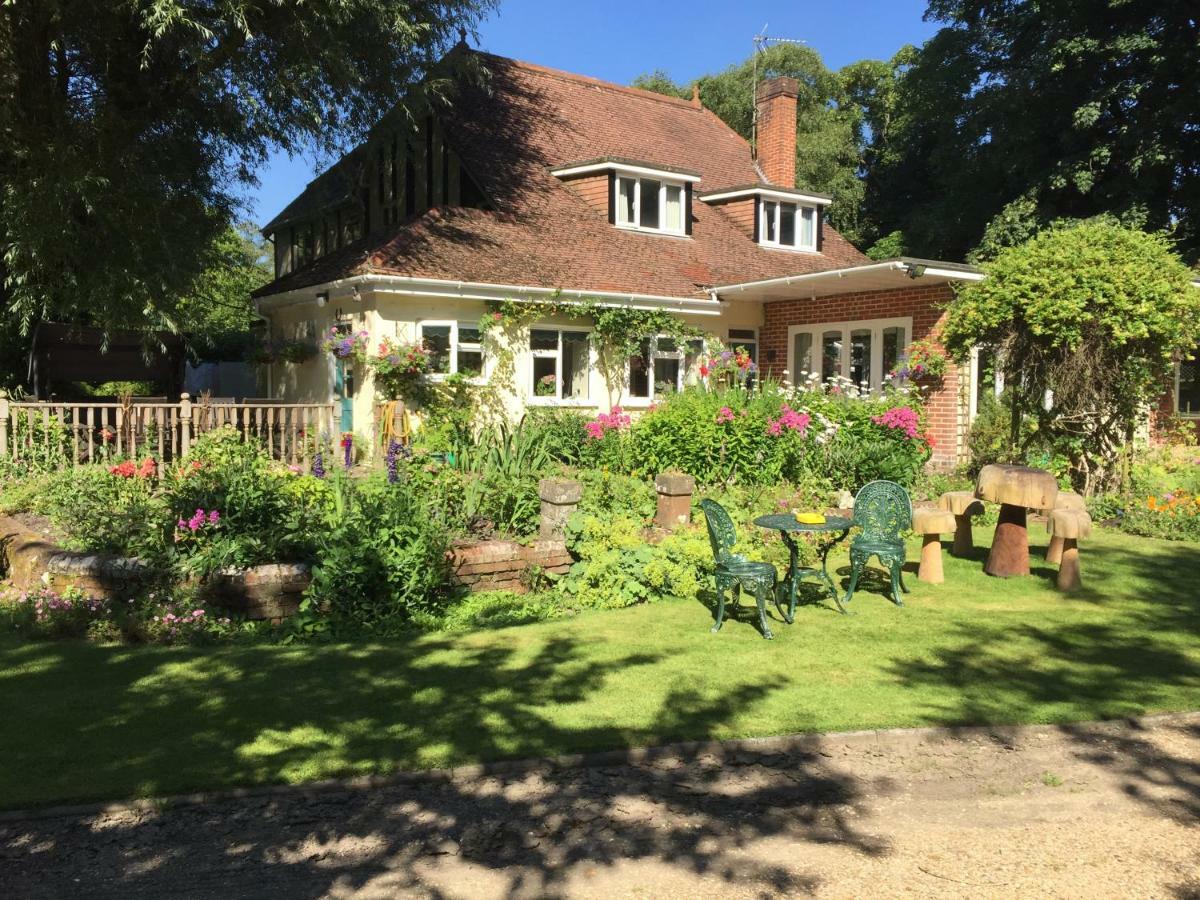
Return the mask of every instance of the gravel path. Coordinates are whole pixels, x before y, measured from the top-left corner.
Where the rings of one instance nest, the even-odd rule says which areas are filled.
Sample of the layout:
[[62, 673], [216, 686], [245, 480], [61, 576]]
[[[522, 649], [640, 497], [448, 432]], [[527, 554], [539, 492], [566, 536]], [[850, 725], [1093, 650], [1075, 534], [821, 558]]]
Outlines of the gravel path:
[[525, 897], [992, 897], [1200, 897], [1200, 713], [1102, 725], [962, 732], [954, 737], [926, 731], [874, 733], [667, 754], [633, 764], [583, 768], [542, 767], [509, 774], [316, 793], [296, 791], [155, 809], [115, 807], [99, 813], [0, 820], [0, 897]]

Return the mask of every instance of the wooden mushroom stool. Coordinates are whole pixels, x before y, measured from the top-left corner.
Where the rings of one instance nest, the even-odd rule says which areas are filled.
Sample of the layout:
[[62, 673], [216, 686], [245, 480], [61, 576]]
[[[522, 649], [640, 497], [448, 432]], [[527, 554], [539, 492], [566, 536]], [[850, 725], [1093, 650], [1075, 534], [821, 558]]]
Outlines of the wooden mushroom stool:
[[1057, 581], [1057, 586], [1061, 591], [1068, 592], [1077, 590], [1081, 587], [1080, 567], [1078, 551], [1078, 541], [1090, 537], [1092, 523], [1087, 511], [1067, 508], [1056, 508], [1051, 511], [1047, 521], [1047, 528], [1053, 539], [1062, 539], [1062, 550]]
[[938, 509], [954, 514], [956, 524], [954, 540], [951, 552], [955, 557], [968, 557], [973, 552], [973, 540], [971, 518], [984, 512], [984, 507], [976, 498], [974, 492], [968, 491], [943, 492], [938, 501]]
[[[1086, 505], [1083, 497], [1077, 493], [1069, 491], [1059, 491], [1056, 498], [1055, 508], [1082, 511], [1086, 511]], [[1046, 561], [1054, 565], [1061, 563], [1064, 539], [1060, 535], [1055, 535], [1051, 532], [1052, 536], [1046, 552]], [[1049, 517], [1053, 510], [1046, 510], [1049, 531]]]
[[940, 535], [954, 531], [956, 527], [956, 518], [952, 513], [944, 510], [929, 508], [918, 508], [913, 511], [913, 531], [923, 537], [918, 576], [919, 581], [937, 584], [944, 583]]
[[1001, 504], [999, 517], [985, 569], [987, 574], [999, 577], [1021, 576], [1030, 574], [1027, 523], [1027, 510], [1031, 508], [1037, 510], [1054, 509], [1058, 490], [1054, 477], [1045, 471], [1023, 466], [992, 464], [984, 467], [978, 477], [975, 495], [978, 499]]

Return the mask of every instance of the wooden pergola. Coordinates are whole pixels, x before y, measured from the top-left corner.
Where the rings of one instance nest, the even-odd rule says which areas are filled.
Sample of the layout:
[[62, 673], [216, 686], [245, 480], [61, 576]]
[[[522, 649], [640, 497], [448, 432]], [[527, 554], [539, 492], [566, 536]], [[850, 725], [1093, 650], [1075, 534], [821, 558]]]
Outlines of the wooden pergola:
[[42, 323], [35, 330], [30, 351], [27, 379], [31, 392], [39, 399], [47, 399], [57, 386], [75, 382], [150, 381], [161, 386], [164, 393], [177, 399], [183, 384], [185, 349], [182, 337], [168, 332], [111, 331], [106, 334], [101, 328], [57, 323]]

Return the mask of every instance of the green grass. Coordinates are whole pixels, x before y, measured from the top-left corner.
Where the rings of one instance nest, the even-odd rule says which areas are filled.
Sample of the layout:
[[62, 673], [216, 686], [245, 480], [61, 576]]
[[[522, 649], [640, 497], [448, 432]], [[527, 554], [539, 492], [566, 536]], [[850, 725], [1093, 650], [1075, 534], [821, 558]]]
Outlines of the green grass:
[[795, 626], [774, 622], [775, 641], [760, 639], [747, 603], [717, 636], [709, 633], [712, 612], [698, 603], [668, 602], [521, 627], [455, 636], [432, 635], [397, 644], [202, 649], [93, 646], [81, 643], [0, 642], [0, 806], [11, 807], [172, 793], [618, 747], [684, 739], [940, 724], [1061, 722], [1200, 708], [1200, 546], [1101, 533], [1084, 547], [1084, 591], [1069, 598], [1054, 591], [1052, 569], [1036, 562], [1031, 578], [1000, 582], [982, 575], [980, 560], [946, 559], [947, 584], [933, 588], [908, 577], [912, 593], [901, 610], [870, 589], [856, 594], [850, 618], [816, 605], [800, 608]]

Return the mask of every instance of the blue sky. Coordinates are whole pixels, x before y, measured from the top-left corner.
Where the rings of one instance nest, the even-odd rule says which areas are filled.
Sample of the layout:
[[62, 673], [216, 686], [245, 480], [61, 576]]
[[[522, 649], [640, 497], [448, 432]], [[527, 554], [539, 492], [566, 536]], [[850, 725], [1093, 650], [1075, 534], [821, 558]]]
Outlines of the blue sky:
[[[607, 2], [564, 2], [556, 0], [502, 0], [499, 8], [480, 28], [479, 46], [486, 51], [625, 84], [641, 73], [663, 68], [678, 82], [687, 82], [702, 74], [717, 71], [750, 56], [753, 37], [766, 25], [770, 36], [803, 40], [819, 52], [832, 69], [863, 58], [888, 58], [905, 43], [920, 44], [934, 33], [936, 25], [922, 21], [926, 0], [843, 0], [839, 2], [739, 2], [735, 0], [704, 0], [685, 3], [656, 0], [611, 0]], [[292, 159], [277, 153], [259, 173], [261, 186], [250, 194], [254, 222], [266, 222], [295, 196], [324, 164], [304, 155]]]

